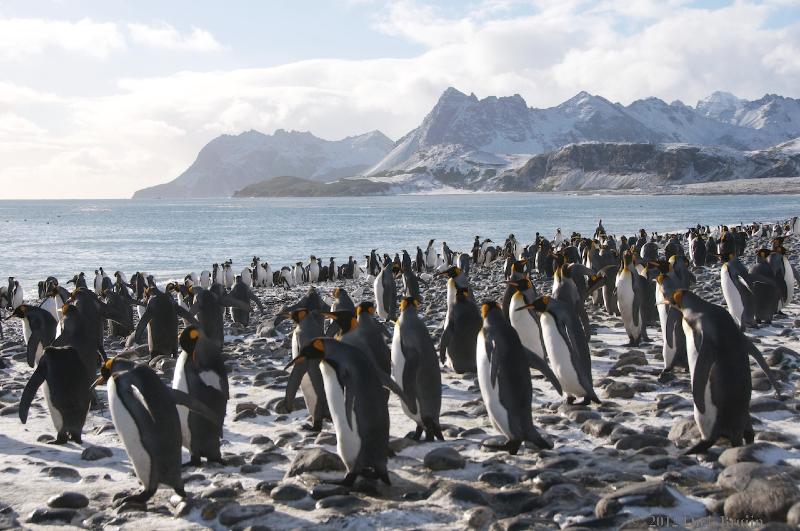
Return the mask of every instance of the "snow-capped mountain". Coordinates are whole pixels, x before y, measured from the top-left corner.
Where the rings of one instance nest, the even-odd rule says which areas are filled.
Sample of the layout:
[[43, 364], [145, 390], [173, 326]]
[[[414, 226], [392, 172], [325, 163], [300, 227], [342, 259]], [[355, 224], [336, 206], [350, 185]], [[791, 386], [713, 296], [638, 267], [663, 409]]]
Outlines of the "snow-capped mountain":
[[800, 136], [800, 100], [772, 94], [768, 94], [757, 100], [751, 101], [740, 99], [731, 94], [723, 92], [715, 92], [707, 98], [698, 102], [696, 108], [697, 112], [717, 121], [755, 130], [768, 139], [770, 144], [776, 143]]
[[301, 177], [317, 181], [331, 181], [347, 176], [358, 175], [384, 157], [395, 144], [381, 132], [376, 131], [335, 141], [321, 139], [308, 132], [299, 132], [278, 130], [271, 136], [252, 130], [236, 135], [223, 135], [216, 138], [203, 147], [193, 164], [173, 181], [137, 191], [133, 198], [182, 197], [226, 197], [251, 184], [273, 177], [287, 175]]
[[521, 96], [477, 98], [474, 94], [467, 95], [449, 87], [420, 126], [404, 136], [387, 156], [366, 173], [371, 176], [397, 175], [401, 173], [427, 171], [434, 177], [456, 173], [471, 175], [495, 172], [515, 166], [520, 156], [541, 154], [571, 143], [593, 141], [606, 142], [686, 143], [708, 146], [728, 147], [740, 150], [760, 149], [800, 136], [800, 100], [770, 96], [751, 102], [723, 93], [716, 93], [693, 108], [678, 101], [670, 104], [656, 98], [643, 99], [626, 106], [583, 92], [555, 107], [543, 109], [529, 108]]

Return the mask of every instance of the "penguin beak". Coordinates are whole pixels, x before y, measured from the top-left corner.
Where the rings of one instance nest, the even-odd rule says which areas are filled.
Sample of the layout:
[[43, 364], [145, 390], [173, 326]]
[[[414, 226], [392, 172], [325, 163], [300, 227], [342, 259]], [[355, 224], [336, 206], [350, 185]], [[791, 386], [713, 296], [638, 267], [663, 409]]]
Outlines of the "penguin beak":
[[517, 281], [509, 280], [505, 282], [511, 286], [517, 287], [518, 285]]
[[101, 375], [91, 384], [90, 389], [94, 389], [95, 387], [99, 385], [103, 385], [107, 382], [107, 378]]
[[284, 368], [284, 370], [288, 370], [291, 367], [298, 363], [300, 363], [306, 361], [306, 357], [301, 355], [291, 360]]

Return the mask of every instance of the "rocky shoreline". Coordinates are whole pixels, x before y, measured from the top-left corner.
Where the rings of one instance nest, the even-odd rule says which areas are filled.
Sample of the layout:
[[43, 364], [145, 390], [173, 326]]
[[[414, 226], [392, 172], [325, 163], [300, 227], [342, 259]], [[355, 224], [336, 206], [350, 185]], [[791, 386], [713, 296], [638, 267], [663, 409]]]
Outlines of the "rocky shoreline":
[[[145, 511], [130, 510], [120, 513], [110, 507], [114, 492], [139, 488], [130, 463], [112, 426], [108, 409], [89, 412], [82, 445], [51, 446], [45, 443], [53, 428], [42, 397], [35, 400], [27, 425], [20, 424], [16, 406], [29, 373], [18, 320], [3, 323], [7, 338], [0, 342], [0, 454], [0, 529], [22, 526], [33, 530], [66, 523], [86, 528], [163, 529], [428, 528], [432, 529], [675, 528], [761, 528], [770, 520], [800, 524], [800, 408], [796, 387], [800, 353], [800, 306], [791, 303], [771, 325], [748, 332], [782, 383], [786, 401], [775, 400], [762, 373], [754, 365], [752, 404], [756, 443], [739, 449], [716, 446], [705, 457], [679, 455], [696, 435], [687, 373], [677, 372], [671, 381], [660, 383], [661, 334], [657, 326], [649, 329], [653, 343], [631, 349], [620, 319], [586, 303], [594, 332], [590, 345], [595, 388], [603, 402], [600, 406], [567, 405], [538, 375], [534, 376], [534, 422], [555, 445], [553, 450], [522, 449], [517, 457], [492, 449], [498, 433], [490, 426], [475, 374], [459, 375], [442, 367], [442, 425], [445, 442], [417, 443], [403, 436], [414, 428], [395, 397], [390, 398], [391, 446], [396, 455], [389, 460], [390, 486], [361, 479], [351, 491], [319, 481], [341, 477], [343, 466], [335, 452], [336, 437], [329, 422], [318, 435], [301, 430], [307, 414], [303, 408], [287, 414], [283, 404], [292, 322], [271, 326], [278, 309], [301, 298], [308, 287], [291, 288], [261, 288], [255, 291], [265, 306], [265, 315], [250, 327], [239, 328], [226, 321], [225, 353], [231, 388], [222, 449], [229, 466], [212, 465], [184, 470], [188, 499], [176, 498], [169, 489], [159, 490]], [[446, 307], [444, 281], [436, 280], [423, 287], [421, 313], [437, 345]], [[505, 288], [501, 261], [471, 271], [470, 280], [476, 300], [501, 299]], [[720, 305], [719, 265], [698, 270], [695, 292]], [[126, 351], [123, 339], [111, 339], [105, 344], [109, 355], [121, 354], [147, 361], [146, 347]], [[355, 301], [372, 298], [371, 284], [363, 280], [335, 283], [348, 289]], [[150, 365], [169, 380], [175, 361], [168, 358], [155, 358]], [[764, 240], [751, 238], [743, 261], [749, 265]], [[549, 293], [551, 280], [534, 278], [539, 293]], [[334, 283], [318, 286], [328, 299]]]

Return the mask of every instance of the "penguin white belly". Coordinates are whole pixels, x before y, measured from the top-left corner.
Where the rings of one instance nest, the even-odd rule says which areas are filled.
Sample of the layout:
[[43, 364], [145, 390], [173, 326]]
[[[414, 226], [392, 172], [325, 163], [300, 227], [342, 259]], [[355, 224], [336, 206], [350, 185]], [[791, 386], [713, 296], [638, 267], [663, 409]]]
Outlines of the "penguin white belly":
[[26, 345], [29, 343], [30, 338], [32, 334], [30, 327], [29, 321], [26, 317], [22, 319], [23, 325], [24, 340]]
[[555, 275], [553, 278], [553, 282], [551, 290], [551, 293], [556, 293], [560, 287], [561, 285], [562, 280], [560, 275]]
[[323, 361], [320, 367], [331, 416], [337, 436], [337, 452], [349, 471], [353, 469], [361, 449], [361, 439], [358, 432], [357, 418], [355, 414], [349, 417], [352, 429], [348, 423], [348, 413], [345, 406], [345, 395], [344, 390], [340, 385], [335, 370]]
[[380, 274], [375, 278], [373, 286], [375, 297], [376, 309], [377, 313], [382, 319], [386, 319], [388, 317], [388, 313], [385, 307], [383, 298], [384, 290], [382, 283], [382, 275]]
[[[318, 397], [308, 374], [307, 373], [301, 378], [300, 389], [303, 395], [309, 415], [313, 415], [318, 401]], [[300, 352], [300, 348], [297, 331], [296, 328], [292, 335], [292, 342], [291, 346], [293, 359], [299, 356]]]
[[515, 294], [511, 301], [509, 308], [509, 316], [512, 327], [516, 330], [524, 347], [530, 350], [544, 360], [547, 353], [542, 343], [539, 325], [536, 320], [529, 311], [516, 311], [524, 305], [524, 301], [521, 295]]
[[42, 385], [43, 389], [43, 393], [45, 397], [54, 427], [57, 432], [63, 428], [63, 417], [61, 413], [52, 403], [48, 384], [45, 381]]
[[726, 302], [726, 306], [729, 313], [733, 318], [738, 326], [741, 326], [744, 310], [743, 302], [741, 298], [741, 295], [730, 276], [727, 263], [722, 265], [720, 272], [720, 277], [723, 296]]
[[617, 291], [617, 301], [619, 310], [627, 333], [634, 337], [640, 336], [642, 321], [639, 315], [639, 326], [634, 325], [633, 318], [633, 304], [634, 298], [632, 273], [627, 271], [618, 275], [616, 283]]
[[[712, 402], [710, 381], [705, 385], [704, 401], [705, 399], [705, 412], [701, 413], [695, 405], [694, 408], [694, 418], [702, 437], [706, 440], [710, 438], [717, 416], [717, 408]], [[699, 354], [697, 351], [692, 327], [682, 320], [682, 327], [686, 337], [687, 355], [691, 379], [693, 382], [695, 375], [695, 367]]]
[[546, 351], [554, 373], [558, 379], [565, 394], [577, 397], [583, 397], [587, 394], [580, 382], [578, 378], [577, 373], [572, 363], [570, 350], [560, 333], [557, 325], [553, 317], [547, 313], [543, 313], [540, 319], [542, 334]]
[[501, 402], [499, 394], [499, 387], [492, 386], [491, 377], [491, 366], [486, 349], [486, 344], [483, 331], [478, 333], [476, 348], [476, 360], [479, 385], [481, 390], [481, 394], [491, 422], [494, 427], [509, 439], [514, 438], [509, 425], [508, 418], [508, 412]]
[[669, 347], [668, 342], [667, 334], [672, 332], [666, 330], [666, 326], [669, 308], [664, 303], [665, 300], [661, 286], [656, 287], [655, 299], [659, 316], [660, 326], [662, 334], [662, 354], [664, 366], [668, 367], [671, 365], [676, 349]]
[[[403, 385], [403, 376], [405, 368], [406, 360], [405, 356], [402, 350], [402, 346], [400, 336], [400, 320], [402, 317], [396, 323], [393, 334], [391, 352], [392, 377], [401, 389], [404, 390]], [[419, 404], [417, 400], [417, 413], [415, 414], [410, 411], [404, 401], [401, 401], [401, 407], [407, 416], [419, 424], [422, 423]], [[414, 400], [416, 400], [416, 397], [408, 397]]]
[[141, 435], [133, 418], [117, 395], [114, 378], [110, 378], [107, 387], [108, 399], [113, 423], [118, 434], [132, 463], [135, 473], [146, 490], [150, 485], [151, 459], [149, 454], [142, 444]]
[[[186, 351], [182, 351], [176, 363], [172, 384], [172, 388], [189, 394], [188, 383], [185, 373], [185, 365], [188, 359], [188, 355]], [[180, 422], [182, 438], [182, 445], [188, 449], [191, 447], [191, 433], [188, 424], [188, 408], [181, 405], [177, 405], [177, 409]]]
[[137, 306], [137, 313], [140, 320], [143, 315], [144, 315], [146, 308], [142, 306], [138, 305]]
[[319, 266], [315, 264], [311, 264], [309, 268], [309, 280], [311, 283], [315, 283], [318, 281], [319, 275]]
[[50, 313], [54, 318], [58, 322], [60, 318], [58, 313], [58, 309], [54, 300], [53, 297], [48, 297], [42, 302], [41, 308]]
[[793, 299], [793, 295], [795, 286], [795, 279], [791, 264], [786, 256], [783, 256], [784, 272], [784, 281], [786, 285], [787, 289], [787, 298], [785, 301], [784, 305], [791, 303]]

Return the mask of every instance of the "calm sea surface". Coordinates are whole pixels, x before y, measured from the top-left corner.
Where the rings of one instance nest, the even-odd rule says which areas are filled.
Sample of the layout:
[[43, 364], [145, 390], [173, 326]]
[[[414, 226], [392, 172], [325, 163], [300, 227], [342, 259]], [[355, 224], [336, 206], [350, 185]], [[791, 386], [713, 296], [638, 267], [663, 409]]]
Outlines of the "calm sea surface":
[[326, 263], [331, 255], [340, 263], [350, 255], [361, 258], [373, 248], [389, 253], [405, 248], [413, 255], [417, 245], [424, 247], [429, 238], [447, 241], [452, 250], [469, 250], [475, 234], [501, 242], [510, 232], [527, 244], [538, 230], [549, 238], [559, 226], [565, 232], [592, 233], [600, 217], [609, 232], [630, 234], [642, 227], [651, 230], [679, 229], [699, 223], [708, 224], [782, 220], [800, 214], [800, 197], [783, 195], [687, 196], [566, 195], [521, 193], [345, 198], [285, 198], [263, 199], [145, 200], [0, 201], [0, 226], [4, 227], [0, 247], [0, 279], [15, 275], [29, 296], [35, 296], [36, 282], [52, 274], [64, 282], [78, 271], [85, 271], [90, 282], [95, 268], [102, 266], [109, 275], [118, 269], [128, 274], [143, 269], [161, 281], [210, 268], [212, 263], [232, 259], [237, 273], [256, 254], [274, 267], [291, 264], [314, 254]]

